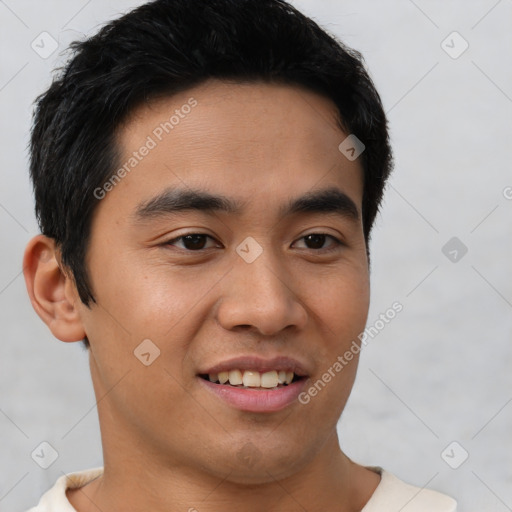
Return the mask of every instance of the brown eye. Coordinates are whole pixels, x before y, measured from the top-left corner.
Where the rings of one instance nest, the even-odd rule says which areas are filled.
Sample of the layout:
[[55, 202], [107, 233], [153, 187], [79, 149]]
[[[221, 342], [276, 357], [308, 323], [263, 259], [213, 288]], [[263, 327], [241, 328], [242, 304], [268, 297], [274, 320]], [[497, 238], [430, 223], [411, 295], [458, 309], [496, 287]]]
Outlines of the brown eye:
[[304, 238], [309, 248], [316, 249], [322, 249], [326, 239], [326, 235], [320, 234], [312, 234], [305, 237]]
[[[318, 251], [322, 250], [325, 251], [335, 250], [342, 243], [337, 239], [330, 235], [322, 233], [311, 233], [313, 234], [306, 235], [300, 239], [304, 241], [307, 249], [312, 249]], [[324, 247], [326, 241], [331, 241], [331, 245]]]
[[213, 238], [205, 234], [194, 233], [181, 236], [167, 242], [166, 245], [176, 245], [177, 243], [181, 243], [183, 247], [179, 247], [190, 251], [198, 251], [206, 248], [207, 238], [213, 240]]

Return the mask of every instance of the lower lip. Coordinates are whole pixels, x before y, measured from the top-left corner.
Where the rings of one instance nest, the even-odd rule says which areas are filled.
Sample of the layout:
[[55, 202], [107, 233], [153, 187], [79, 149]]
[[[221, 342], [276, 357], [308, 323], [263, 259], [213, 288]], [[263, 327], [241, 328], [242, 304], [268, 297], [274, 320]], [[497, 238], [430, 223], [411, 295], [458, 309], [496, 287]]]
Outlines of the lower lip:
[[240, 410], [251, 412], [275, 412], [283, 409], [297, 400], [299, 395], [305, 387], [307, 381], [306, 377], [281, 388], [266, 391], [255, 389], [254, 390], [213, 383], [200, 377], [197, 377], [205, 387], [230, 405]]

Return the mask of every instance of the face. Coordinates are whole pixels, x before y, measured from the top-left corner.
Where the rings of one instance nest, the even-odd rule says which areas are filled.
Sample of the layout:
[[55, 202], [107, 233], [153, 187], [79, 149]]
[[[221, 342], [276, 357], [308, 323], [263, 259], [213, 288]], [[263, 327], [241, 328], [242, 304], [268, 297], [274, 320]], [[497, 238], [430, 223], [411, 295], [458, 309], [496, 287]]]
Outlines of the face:
[[[369, 305], [368, 267], [361, 218], [363, 183], [360, 162], [347, 160], [337, 147], [346, 137], [335, 121], [335, 106], [329, 100], [300, 88], [265, 84], [233, 84], [211, 81], [173, 97], [155, 101], [138, 109], [118, 132], [120, 157], [117, 175], [96, 194], [101, 197], [94, 215], [86, 262], [96, 303], [89, 308], [80, 305], [80, 318], [90, 343], [90, 364], [99, 410], [106, 462], [113, 445], [133, 461], [194, 468], [232, 481], [262, 483], [273, 477], [283, 477], [306, 466], [334, 433], [356, 375], [357, 355], [340, 369], [336, 364], [364, 329]], [[252, 390], [237, 386], [239, 377]], [[316, 393], [307, 392], [317, 382]]]

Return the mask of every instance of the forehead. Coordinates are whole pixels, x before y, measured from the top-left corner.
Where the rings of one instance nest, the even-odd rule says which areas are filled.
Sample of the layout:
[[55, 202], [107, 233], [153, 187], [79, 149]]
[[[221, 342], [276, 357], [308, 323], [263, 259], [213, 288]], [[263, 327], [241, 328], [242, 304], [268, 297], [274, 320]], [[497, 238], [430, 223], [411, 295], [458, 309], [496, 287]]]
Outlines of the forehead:
[[[169, 97], [161, 97], [147, 102], [135, 109], [118, 131], [118, 140], [125, 149], [136, 147], [141, 138], [149, 134], [159, 143], [172, 144], [174, 139], [185, 138], [198, 149], [222, 140], [222, 147], [229, 151], [237, 144], [242, 144], [247, 151], [265, 142], [263, 149], [269, 150], [285, 141], [288, 149], [297, 149], [293, 146], [304, 147], [304, 139], [309, 139], [316, 144], [323, 138], [326, 147], [336, 142], [343, 134], [337, 122], [337, 108], [331, 100], [297, 85], [273, 84], [262, 82], [235, 83], [216, 80], [209, 80], [201, 85]], [[329, 148], [331, 152], [337, 149], [336, 144]], [[246, 150], [240, 156], [247, 157]]]
[[300, 87], [280, 84], [210, 81], [181, 93], [151, 101], [137, 108], [116, 133], [119, 152], [118, 169], [125, 169], [104, 202], [131, 203], [132, 209], [142, 201], [151, 199], [157, 192], [179, 185], [232, 197], [236, 200], [259, 203], [260, 209], [274, 200], [282, 202], [294, 195], [302, 195], [316, 186], [327, 187], [337, 186], [359, 204], [362, 196], [362, 171], [358, 160], [350, 161], [339, 151], [338, 146], [347, 136], [338, 125], [336, 105], [327, 98]]

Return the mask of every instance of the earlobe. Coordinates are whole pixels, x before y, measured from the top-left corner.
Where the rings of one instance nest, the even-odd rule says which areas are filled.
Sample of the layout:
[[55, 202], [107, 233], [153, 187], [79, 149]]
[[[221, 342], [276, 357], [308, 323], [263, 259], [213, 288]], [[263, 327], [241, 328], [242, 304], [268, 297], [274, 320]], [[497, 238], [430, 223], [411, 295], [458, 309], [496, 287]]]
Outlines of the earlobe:
[[67, 275], [60, 266], [54, 240], [43, 235], [39, 235], [30, 240], [25, 250], [23, 262], [23, 271], [27, 289], [33, 308], [39, 316], [48, 326], [55, 337], [62, 341], [69, 342], [80, 341], [86, 336], [78, 309], [79, 300], [75, 285], [71, 276]]

